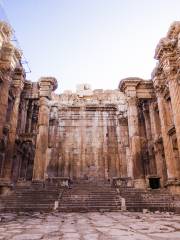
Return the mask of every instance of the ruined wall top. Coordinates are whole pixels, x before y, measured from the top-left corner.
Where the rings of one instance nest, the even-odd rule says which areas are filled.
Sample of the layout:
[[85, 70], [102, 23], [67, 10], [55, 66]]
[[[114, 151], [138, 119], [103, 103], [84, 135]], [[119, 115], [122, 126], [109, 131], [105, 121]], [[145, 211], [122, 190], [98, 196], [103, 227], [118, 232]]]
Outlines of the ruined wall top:
[[106, 107], [120, 106], [117, 108], [121, 108], [122, 111], [126, 111], [127, 107], [126, 97], [125, 97], [124, 93], [123, 93], [118, 90], [109, 90], [97, 89], [93, 90], [87, 89], [87, 91], [91, 91], [91, 94], [85, 94], [80, 91], [73, 92], [71, 91], [63, 91], [65, 92], [59, 95], [55, 94], [52, 95], [52, 99], [51, 103], [52, 107], [54, 105], [61, 107], [59, 108], [74, 107], [82, 107], [80, 108], [87, 107], [93, 107], [97, 108]]

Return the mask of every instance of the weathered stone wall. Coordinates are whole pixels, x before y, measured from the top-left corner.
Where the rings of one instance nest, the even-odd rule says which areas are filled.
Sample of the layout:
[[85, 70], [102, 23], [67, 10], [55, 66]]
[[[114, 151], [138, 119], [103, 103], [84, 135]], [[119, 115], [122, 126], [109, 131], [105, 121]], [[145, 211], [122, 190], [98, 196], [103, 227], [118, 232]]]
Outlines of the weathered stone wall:
[[[59, 96], [56, 118], [53, 120], [55, 112], [55, 107], [51, 107], [51, 117], [49, 131], [49, 145], [50, 159], [47, 168], [47, 172], [48, 176], [62, 176], [74, 178], [79, 178], [92, 180], [97, 179], [107, 179], [119, 176], [127, 176], [126, 151], [128, 144], [127, 111], [127, 107], [125, 98], [123, 94], [116, 90], [112, 91], [101, 91], [94, 90], [91, 95], [88, 96], [86, 91], [84, 91], [84, 97], [77, 94], [63, 94]], [[124, 121], [121, 121], [123, 117]]]
[[157, 65], [152, 74], [152, 78], [157, 98], [157, 100], [161, 125], [162, 138], [164, 146], [165, 159], [167, 170], [167, 178], [166, 185], [171, 191], [180, 193], [180, 107], [180, 88], [179, 81], [180, 73], [179, 75], [180, 59], [180, 22], [174, 22], [171, 26], [165, 38], [162, 38], [156, 48], [155, 55], [156, 60], [158, 60]]
[[173, 23], [166, 37], [161, 39], [156, 49], [155, 57], [158, 61], [151, 80], [145, 80], [133, 77], [121, 80], [118, 90], [91, 90], [88, 84], [79, 85], [76, 93], [66, 91], [60, 95], [53, 93], [57, 86], [57, 80], [52, 77], [43, 77], [37, 82], [26, 81], [26, 75], [21, 62], [21, 52], [11, 42], [12, 28], [6, 23], [0, 21], [0, 182], [32, 181], [43, 181], [48, 178], [67, 177], [74, 179], [83, 179], [91, 181], [107, 180], [116, 177], [119, 181], [138, 188], [147, 188], [154, 184], [158, 186], [158, 180], [161, 187], [167, 187], [174, 193], [180, 193], [180, 89], [179, 85], [180, 43], [180, 22]]

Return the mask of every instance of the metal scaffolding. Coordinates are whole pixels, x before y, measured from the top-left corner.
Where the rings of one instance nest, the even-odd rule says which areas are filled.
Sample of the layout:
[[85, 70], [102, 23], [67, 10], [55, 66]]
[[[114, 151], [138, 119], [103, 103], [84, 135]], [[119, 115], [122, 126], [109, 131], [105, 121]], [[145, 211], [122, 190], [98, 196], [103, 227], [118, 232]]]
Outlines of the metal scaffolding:
[[19, 42], [14, 29], [13, 28], [11, 23], [10, 22], [8, 18], [5, 10], [3, 6], [1, 0], [0, 3], [0, 21], [4, 21], [11, 25], [11, 26], [13, 30], [12, 40], [11, 38], [11, 40], [16, 47], [22, 52], [22, 57], [21, 62], [25, 70], [26, 74], [31, 73], [31, 69], [30, 69], [28, 61], [25, 56]]

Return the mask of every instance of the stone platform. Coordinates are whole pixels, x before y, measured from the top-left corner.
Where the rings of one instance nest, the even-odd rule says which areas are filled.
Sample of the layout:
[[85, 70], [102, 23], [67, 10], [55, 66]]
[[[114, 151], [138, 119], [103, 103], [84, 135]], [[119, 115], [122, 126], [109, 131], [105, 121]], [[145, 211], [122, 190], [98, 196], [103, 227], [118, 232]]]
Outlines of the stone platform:
[[126, 240], [180, 240], [180, 215], [176, 215], [168, 212], [160, 213], [159, 212], [153, 213], [141, 213], [123, 212], [125, 213], [117, 212], [108, 213], [110, 212], [101, 213], [92, 212], [90, 213], [62, 213], [42, 214], [38, 213], [30, 214], [1, 214], [0, 217], [1, 222], [0, 227], [0, 240], [50, 240], [104, 240], [117, 240], [121, 239]]

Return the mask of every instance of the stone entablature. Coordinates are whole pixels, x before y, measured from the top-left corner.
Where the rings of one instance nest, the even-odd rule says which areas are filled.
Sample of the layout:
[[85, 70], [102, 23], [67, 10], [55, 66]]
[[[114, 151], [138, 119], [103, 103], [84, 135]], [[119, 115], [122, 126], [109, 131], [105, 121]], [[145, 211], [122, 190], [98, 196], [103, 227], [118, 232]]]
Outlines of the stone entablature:
[[180, 59], [179, 55], [180, 41], [180, 22], [173, 23], [166, 37], [160, 40], [155, 52], [155, 57], [158, 62], [152, 74], [152, 79], [148, 80], [132, 77], [120, 80], [119, 89], [113, 90], [93, 89], [87, 84], [79, 84], [76, 92], [66, 91], [60, 95], [54, 92], [57, 87], [57, 80], [53, 77], [42, 77], [36, 82], [28, 81], [21, 62], [21, 51], [13, 46], [10, 40], [13, 31], [8, 24], [0, 21], [0, 173], [1, 181], [48, 181], [48, 179], [57, 179], [64, 178], [77, 180], [82, 179], [92, 181], [119, 179], [128, 186], [134, 186], [138, 188], [147, 188], [153, 185], [164, 187], [168, 187], [171, 191], [176, 193], [180, 192], [180, 157], [180, 102], [179, 69]]

